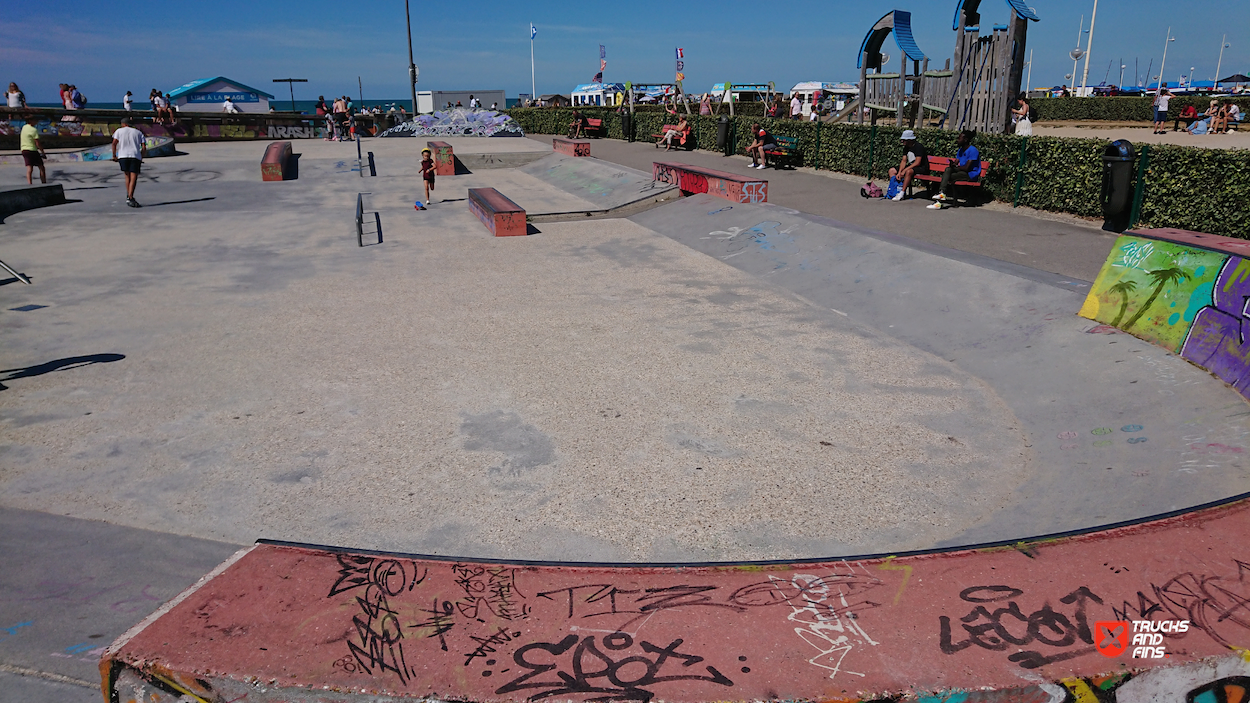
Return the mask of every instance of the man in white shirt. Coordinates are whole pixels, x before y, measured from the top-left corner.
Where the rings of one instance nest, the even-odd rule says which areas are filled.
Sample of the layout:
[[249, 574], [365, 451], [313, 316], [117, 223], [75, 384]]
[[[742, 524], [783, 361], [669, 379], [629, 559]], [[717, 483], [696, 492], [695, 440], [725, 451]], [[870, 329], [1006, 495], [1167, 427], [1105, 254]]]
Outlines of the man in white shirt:
[[801, 119], [802, 111], [802, 100], [796, 92], [792, 98], [790, 105], [790, 113], [792, 119]]
[[133, 100], [133, 95], [131, 91], [127, 91], [124, 96], [123, 101], [124, 110], [128, 112], [132, 110]]
[[228, 96], [223, 103], [222, 108], [222, 112], [234, 114], [239, 112], [231, 99]]
[[121, 121], [122, 126], [113, 134], [112, 145], [113, 161], [118, 162], [125, 178], [127, 197], [127, 206], [135, 208], [141, 207], [134, 198], [134, 194], [141, 168], [142, 159], [146, 157], [146, 147], [145, 138], [142, 132], [132, 127], [130, 117], [124, 117]]

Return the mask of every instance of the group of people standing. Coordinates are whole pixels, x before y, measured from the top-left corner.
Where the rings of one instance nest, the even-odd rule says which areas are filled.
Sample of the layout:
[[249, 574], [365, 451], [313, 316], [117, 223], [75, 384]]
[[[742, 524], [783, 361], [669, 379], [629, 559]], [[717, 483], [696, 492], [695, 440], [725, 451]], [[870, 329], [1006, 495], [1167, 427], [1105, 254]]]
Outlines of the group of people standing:
[[325, 119], [326, 141], [344, 141], [349, 139], [354, 125], [354, 118], [355, 112], [352, 99], [345, 95], [335, 99], [328, 105], [324, 96], [319, 96], [315, 109], [316, 115]]

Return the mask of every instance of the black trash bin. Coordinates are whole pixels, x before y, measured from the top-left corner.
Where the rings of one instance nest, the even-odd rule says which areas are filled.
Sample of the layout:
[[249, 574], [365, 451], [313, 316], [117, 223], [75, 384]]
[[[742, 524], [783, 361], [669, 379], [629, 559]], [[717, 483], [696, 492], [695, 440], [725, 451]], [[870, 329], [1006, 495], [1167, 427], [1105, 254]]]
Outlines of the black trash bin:
[[627, 111], [622, 113], [621, 114], [621, 122], [624, 139], [628, 142], [634, 142], [633, 129], [632, 114]]
[[719, 117], [717, 129], [717, 149], [727, 153], [729, 140], [730, 124], [730, 117], [723, 115]]
[[1129, 226], [1133, 196], [1133, 174], [1135, 158], [1134, 146], [1128, 140], [1118, 140], [1111, 143], [1105, 150], [1103, 156], [1103, 171], [1101, 201], [1105, 219], [1103, 230], [1121, 233]]

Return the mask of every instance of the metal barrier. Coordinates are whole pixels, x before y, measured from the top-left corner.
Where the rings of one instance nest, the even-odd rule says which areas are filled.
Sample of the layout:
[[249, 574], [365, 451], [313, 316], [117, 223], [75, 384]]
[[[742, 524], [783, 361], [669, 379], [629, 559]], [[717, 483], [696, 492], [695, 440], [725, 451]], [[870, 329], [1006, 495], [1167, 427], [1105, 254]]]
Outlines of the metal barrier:
[[[364, 246], [363, 242], [365, 213], [363, 205], [363, 195], [370, 193], [358, 193], [355, 220], [359, 248]], [[375, 221], [375, 225], [377, 240], [377, 244], [383, 243], [383, 234], [380, 219], [380, 214], [375, 211], [372, 214]]]
[[356, 139], [357, 151], [358, 155], [357, 160], [357, 166], [354, 170], [358, 172], [361, 177], [364, 177], [364, 165], [367, 160], [370, 177], [376, 177], [376, 168], [373, 151], [367, 152], [367, 159], [362, 156], [360, 134], [356, 134]]

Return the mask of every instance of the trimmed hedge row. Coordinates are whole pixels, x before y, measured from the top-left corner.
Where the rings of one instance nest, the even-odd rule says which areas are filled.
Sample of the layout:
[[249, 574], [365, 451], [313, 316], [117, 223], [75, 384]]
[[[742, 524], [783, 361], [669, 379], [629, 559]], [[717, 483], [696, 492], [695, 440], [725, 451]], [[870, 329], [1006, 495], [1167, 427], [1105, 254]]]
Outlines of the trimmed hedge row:
[[[1070, 98], [1033, 98], [1029, 103], [1037, 109], [1040, 121], [1100, 120], [1149, 122], [1153, 120], [1153, 97], [1116, 97]], [[1186, 106], [1192, 104], [1200, 114], [1208, 109], [1211, 98], [1199, 96], [1174, 96], [1169, 103], [1169, 117], [1174, 120]], [[1238, 97], [1231, 100], [1239, 106], [1243, 115], [1250, 111], [1250, 97]]]
[[[1138, 227], [1172, 227], [1250, 239], [1245, 217], [1250, 201], [1250, 149], [1223, 150], [1153, 144], [1149, 150], [1142, 207]], [[1110, 141], [1084, 138], [1027, 137], [1003, 134], [979, 134], [975, 142], [983, 159], [992, 163], [982, 187], [987, 195], [999, 201], [1013, 202], [1021, 167], [1021, 152], [1024, 148], [1024, 163], [1018, 203], [1030, 208], [1101, 218], [1102, 153]], [[731, 122], [734, 152], [742, 155], [751, 141], [750, 123], [758, 122], [773, 134], [798, 138], [804, 165], [867, 177], [871, 148], [873, 178], [885, 179], [888, 169], [902, 159], [901, 130], [894, 127], [815, 123], [804, 121], [752, 118]], [[571, 119], [571, 110], [547, 109], [515, 109], [507, 111], [528, 134], [564, 134]], [[954, 155], [956, 132], [946, 130], [916, 129], [920, 141], [935, 155]], [[718, 117], [693, 116], [689, 119], [697, 148], [715, 152]], [[634, 114], [636, 139], [644, 141], [674, 118], [660, 111]], [[601, 111], [609, 138], [624, 139], [620, 116], [611, 111]]]

